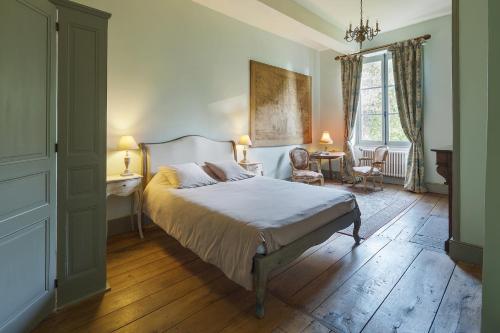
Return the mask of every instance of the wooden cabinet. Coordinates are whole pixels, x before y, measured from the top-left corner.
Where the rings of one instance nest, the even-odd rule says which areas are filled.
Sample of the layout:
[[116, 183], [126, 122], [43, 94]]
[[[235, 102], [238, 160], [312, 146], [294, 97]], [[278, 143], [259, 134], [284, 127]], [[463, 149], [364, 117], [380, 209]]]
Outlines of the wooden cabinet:
[[452, 223], [453, 219], [452, 212], [452, 197], [453, 193], [452, 174], [452, 170], [453, 152], [451, 147], [443, 147], [445, 148], [434, 149], [430, 149], [436, 153], [436, 159], [437, 171], [445, 180], [445, 182], [448, 186], [449, 213], [448, 214], [448, 239], [445, 243], [445, 249], [448, 253], [449, 249], [449, 242], [452, 237]]

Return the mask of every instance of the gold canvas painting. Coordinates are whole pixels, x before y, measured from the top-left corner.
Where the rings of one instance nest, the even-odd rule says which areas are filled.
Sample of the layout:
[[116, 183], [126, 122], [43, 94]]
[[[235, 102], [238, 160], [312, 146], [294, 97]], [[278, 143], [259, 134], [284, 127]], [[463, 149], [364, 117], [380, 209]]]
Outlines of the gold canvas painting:
[[298, 73], [250, 60], [250, 129], [251, 139], [254, 147], [306, 144], [312, 142], [312, 105], [311, 86], [312, 80], [311, 76]]

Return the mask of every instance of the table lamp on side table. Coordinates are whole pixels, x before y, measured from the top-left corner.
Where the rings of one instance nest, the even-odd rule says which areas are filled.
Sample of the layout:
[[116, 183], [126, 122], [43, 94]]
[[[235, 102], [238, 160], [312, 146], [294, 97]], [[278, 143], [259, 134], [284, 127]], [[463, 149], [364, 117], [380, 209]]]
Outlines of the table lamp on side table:
[[325, 145], [324, 152], [327, 152], [327, 146], [333, 144], [333, 140], [331, 139], [330, 134], [328, 131], [324, 131], [322, 134], [320, 141], [320, 145], [321, 144]]
[[126, 151], [124, 158], [125, 170], [119, 175], [124, 176], [129, 176], [133, 174], [129, 171], [130, 157], [128, 153], [129, 150], [134, 150], [139, 149], [138, 145], [135, 140], [132, 136], [122, 136], [119, 141], [118, 148], [118, 149], [122, 151]]
[[250, 135], [243, 135], [239, 138], [238, 143], [239, 145], [243, 145], [244, 146], [243, 151], [243, 160], [240, 161], [240, 163], [247, 163], [250, 161], [245, 157], [247, 156], [248, 146], [251, 146], [252, 144], [251, 140], [249, 136]]

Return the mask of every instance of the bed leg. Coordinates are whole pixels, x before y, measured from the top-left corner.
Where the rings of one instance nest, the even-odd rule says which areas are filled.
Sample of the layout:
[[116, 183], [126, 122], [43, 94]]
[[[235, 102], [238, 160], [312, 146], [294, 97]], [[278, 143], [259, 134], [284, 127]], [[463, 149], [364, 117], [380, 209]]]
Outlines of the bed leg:
[[257, 318], [262, 319], [264, 316], [265, 311], [264, 310], [264, 303], [266, 295], [267, 282], [268, 278], [268, 274], [267, 270], [263, 267], [261, 262], [257, 261], [255, 263], [254, 279], [254, 283], [256, 294], [256, 310], [255, 315], [256, 313]]
[[359, 245], [361, 240], [359, 234], [359, 232], [361, 224], [361, 219], [362, 218], [358, 217], [354, 220], [354, 226], [353, 235], [356, 245]]

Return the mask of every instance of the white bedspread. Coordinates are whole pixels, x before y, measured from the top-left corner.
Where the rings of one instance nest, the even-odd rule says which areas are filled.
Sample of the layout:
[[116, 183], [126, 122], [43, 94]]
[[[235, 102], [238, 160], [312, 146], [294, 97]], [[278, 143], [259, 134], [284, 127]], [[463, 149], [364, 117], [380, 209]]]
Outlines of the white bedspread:
[[348, 192], [257, 176], [249, 179], [189, 189], [174, 189], [151, 181], [146, 188], [144, 198], [144, 211], [152, 220], [183, 245], [194, 252], [203, 260], [219, 267], [229, 278], [248, 289], [252, 290], [252, 263], [258, 247], [264, 243], [267, 253], [271, 253], [341, 216], [353, 210], [356, 206], [355, 196]]

